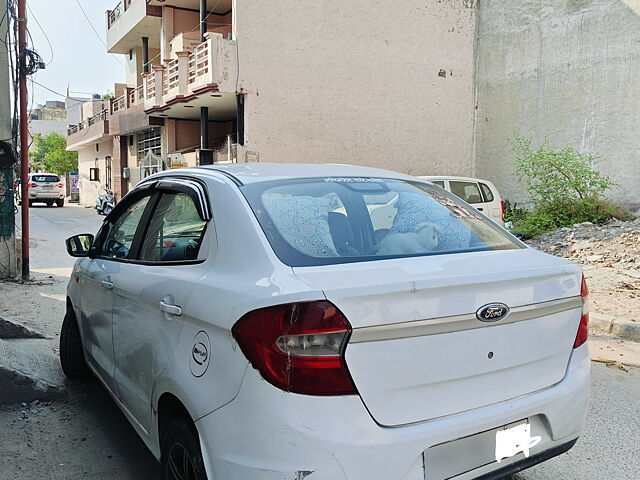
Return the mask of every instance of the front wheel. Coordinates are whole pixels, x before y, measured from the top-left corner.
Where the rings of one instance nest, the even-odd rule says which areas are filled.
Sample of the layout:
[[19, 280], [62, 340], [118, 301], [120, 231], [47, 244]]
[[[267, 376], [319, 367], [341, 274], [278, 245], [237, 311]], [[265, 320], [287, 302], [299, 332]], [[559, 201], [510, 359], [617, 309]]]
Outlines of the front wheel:
[[80, 330], [73, 311], [68, 310], [63, 321], [60, 337], [60, 360], [63, 372], [68, 379], [83, 379], [89, 377], [90, 372], [85, 359]]
[[202, 457], [198, 435], [195, 427], [192, 423], [182, 419], [175, 419], [170, 421], [165, 430], [161, 444], [161, 480], [207, 480], [207, 477]]
[[108, 215], [113, 209], [114, 208], [110, 205], [105, 205], [105, 206], [102, 211], [103, 215]]

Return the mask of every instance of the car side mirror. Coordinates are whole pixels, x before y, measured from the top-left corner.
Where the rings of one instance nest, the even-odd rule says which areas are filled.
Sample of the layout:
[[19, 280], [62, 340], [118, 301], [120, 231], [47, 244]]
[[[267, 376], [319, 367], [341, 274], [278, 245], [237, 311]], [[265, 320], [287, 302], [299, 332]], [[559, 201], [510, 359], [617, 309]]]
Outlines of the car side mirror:
[[67, 251], [70, 256], [75, 257], [87, 257], [89, 256], [94, 239], [94, 235], [90, 234], [80, 234], [71, 237], [65, 240]]

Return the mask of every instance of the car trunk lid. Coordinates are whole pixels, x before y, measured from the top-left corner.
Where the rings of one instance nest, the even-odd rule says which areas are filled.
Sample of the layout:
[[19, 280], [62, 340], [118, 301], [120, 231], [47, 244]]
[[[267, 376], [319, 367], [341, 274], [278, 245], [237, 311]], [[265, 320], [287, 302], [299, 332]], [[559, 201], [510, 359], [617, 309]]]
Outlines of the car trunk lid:
[[[580, 284], [581, 274], [578, 265], [529, 249], [510, 250], [430, 256], [316, 267], [294, 268], [295, 275], [317, 288], [346, 315], [354, 330], [345, 353], [346, 362], [363, 401], [375, 420], [385, 426], [403, 425], [458, 413], [507, 400], [549, 387], [564, 378], [581, 314]], [[494, 303], [504, 304], [512, 310], [508, 315], [492, 322], [482, 322], [475, 317], [481, 307]]]

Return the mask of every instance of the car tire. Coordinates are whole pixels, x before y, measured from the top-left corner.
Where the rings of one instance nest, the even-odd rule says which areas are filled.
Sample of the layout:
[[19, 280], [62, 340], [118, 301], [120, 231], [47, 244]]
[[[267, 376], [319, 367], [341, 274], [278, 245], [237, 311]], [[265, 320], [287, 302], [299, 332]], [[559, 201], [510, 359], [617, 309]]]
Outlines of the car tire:
[[52, 207], [53, 205], [53, 201], [47, 201], [46, 203], [47, 207]]
[[91, 375], [85, 359], [80, 330], [73, 311], [67, 311], [63, 321], [60, 337], [60, 360], [63, 372], [68, 379], [86, 379]]
[[29, 207], [32, 207], [34, 203], [32, 200], [30, 200], [28, 201]]
[[102, 214], [106, 216], [107, 215], [109, 215], [113, 209], [111, 206], [108, 205], [104, 207], [102, 211]]
[[56, 206], [59, 207], [64, 207], [64, 199], [58, 199], [60, 200], [56, 200]]
[[196, 429], [192, 422], [180, 418], [169, 421], [163, 433], [161, 444], [161, 480], [175, 480], [185, 478], [196, 480], [207, 480], [207, 477], [202, 456], [199, 439]]

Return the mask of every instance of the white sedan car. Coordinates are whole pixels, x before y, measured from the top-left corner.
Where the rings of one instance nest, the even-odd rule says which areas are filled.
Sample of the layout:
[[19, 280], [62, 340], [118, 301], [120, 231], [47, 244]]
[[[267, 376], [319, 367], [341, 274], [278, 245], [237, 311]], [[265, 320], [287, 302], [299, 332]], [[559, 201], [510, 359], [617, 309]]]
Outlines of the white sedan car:
[[[527, 247], [457, 197], [423, 180], [385, 170], [339, 165], [241, 164], [165, 171], [145, 179], [116, 206], [96, 235], [79, 235], [66, 240], [69, 253], [78, 258], [70, 280], [60, 348], [62, 367], [70, 379], [96, 374], [154, 455], [161, 461], [163, 479], [258, 480], [401, 480], [499, 478], [568, 451], [580, 436], [589, 400], [590, 364], [587, 347], [587, 288], [579, 266]], [[394, 218], [374, 213], [394, 199]]]

